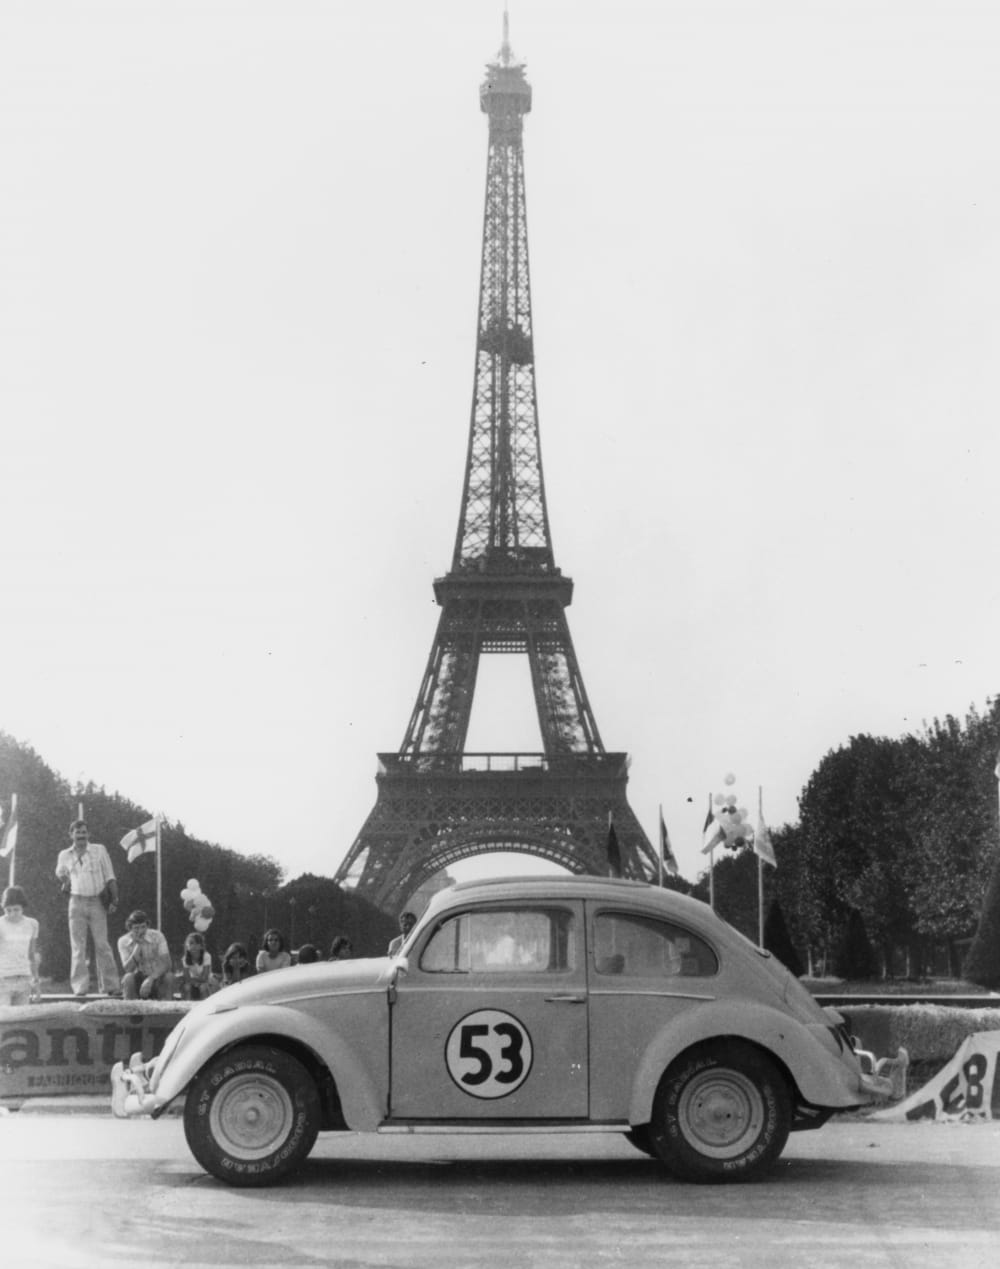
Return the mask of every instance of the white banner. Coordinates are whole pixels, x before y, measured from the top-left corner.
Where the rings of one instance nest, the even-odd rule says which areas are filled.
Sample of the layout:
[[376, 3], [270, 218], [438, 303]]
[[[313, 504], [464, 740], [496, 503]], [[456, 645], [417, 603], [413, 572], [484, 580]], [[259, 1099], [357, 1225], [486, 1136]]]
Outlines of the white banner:
[[949, 1122], [1000, 1119], [1000, 1071], [997, 1064], [1000, 1051], [1000, 1030], [977, 1033], [966, 1038], [950, 1062], [921, 1089], [899, 1104], [878, 1111], [869, 1116], [869, 1120], [884, 1121], [912, 1121], [930, 1119]]

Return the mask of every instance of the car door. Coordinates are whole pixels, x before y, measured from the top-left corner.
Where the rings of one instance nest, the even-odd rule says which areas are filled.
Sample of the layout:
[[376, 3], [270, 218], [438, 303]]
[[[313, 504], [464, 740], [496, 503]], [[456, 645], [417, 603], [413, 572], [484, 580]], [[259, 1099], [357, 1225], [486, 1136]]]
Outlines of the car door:
[[591, 1117], [596, 1120], [618, 1120], [627, 1118], [635, 1074], [650, 1043], [689, 1010], [706, 1006], [718, 996], [719, 960], [713, 948], [698, 933], [658, 914], [624, 910], [608, 904], [588, 901], [590, 970], [589, 1011], [591, 1058]]
[[588, 1114], [588, 1032], [583, 903], [570, 901], [508, 901], [450, 911], [424, 933], [409, 951], [407, 972], [398, 974], [391, 1014], [390, 1119], [476, 1120], [585, 1119]]

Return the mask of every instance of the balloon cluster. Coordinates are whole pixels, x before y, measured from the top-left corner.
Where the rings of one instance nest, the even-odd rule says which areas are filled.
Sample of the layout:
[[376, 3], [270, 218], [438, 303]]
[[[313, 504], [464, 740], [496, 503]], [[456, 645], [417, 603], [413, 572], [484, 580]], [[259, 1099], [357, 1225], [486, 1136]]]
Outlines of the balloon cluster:
[[179, 893], [185, 908], [189, 914], [189, 918], [197, 931], [203, 933], [208, 929], [215, 914], [214, 908], [206, 895], [202, 892], [198, 880], [193, 878], [188, 880], [187, 886]]
[[[715, 795], [714, 801], [715, 805], [714, 818], [725, 838], [725, 847], [735, 850], [752, 844], [754, 839], [754, 829], [749, 821], [747, 808], [737, 806], [737, 797], [735, 790]], [[736, 776], [729, 772], [724, 779], [725, 786], [735, 785]]]

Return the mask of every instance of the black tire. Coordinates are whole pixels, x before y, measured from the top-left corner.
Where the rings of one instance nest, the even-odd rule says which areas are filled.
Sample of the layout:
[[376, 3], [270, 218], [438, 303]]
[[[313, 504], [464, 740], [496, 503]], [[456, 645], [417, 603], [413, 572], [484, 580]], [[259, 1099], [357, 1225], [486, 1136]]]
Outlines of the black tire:
[[774, 1062], [765, 1054], [744, 1041], [708, 1042], [683, 1053], [666, 1072], [655, 1095], [650, 1135], [658, 1155], [678, 1179], [702, 1183], [746, 1181], [759, 1177], [777, 1160], [788, 1138], [793, 1108], [787, 1083]]
[[320, 1122], [320, 1099], [314, 1082], [304, 1065], [282, 1050], [263, 1045], [245, 1045], [218, 1055], [203, 1067], [189, 1088], [183, 1115], [187, 1142], [197, 1161], [208, 1173], [231, 1185], [245, 1187], [273, 1184], [301, 1166], [315, 1142]]
[[638, 1150], [653, 1158], [660, 1158], [652, 1141], [649, 1124], [641, 1124], [633, 1127], [624, 1134], [626, 1140]]

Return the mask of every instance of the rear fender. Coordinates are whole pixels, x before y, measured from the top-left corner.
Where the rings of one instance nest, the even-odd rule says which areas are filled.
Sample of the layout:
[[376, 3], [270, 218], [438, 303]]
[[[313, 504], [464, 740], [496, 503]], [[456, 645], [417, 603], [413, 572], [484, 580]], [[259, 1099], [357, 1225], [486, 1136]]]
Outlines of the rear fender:
[[650, 1122], [653, 1100], [662, 1075], [675, 1059], [686, 1050], [706, 1041], [736, 1038], [749, 1041], [774, 1056], [787, 1069], [801, 1099], [819, 1107], [850, 1107], [870, 1100], [860, 1084], [860, 1069], [849, 1055], [835, 1056], [802, 1024], [782, 1012], [763, 1005], [734, 1001], [711, 1001], [690, 1010], [662, 1029], [653, 1039], [640, 1062], [631, 1091], [629, 1120], [633, 1125]]
[[268, 1036], [305, 1046], [329, 1069], [337, 1089], [345, 1121], [351, 1130], [372, 1131], [385, 1117], [387, 1101], [387, 1039], [380, 1054], [361, 1053], [344, 1037], [296, 1010], [273, 1005], [259, 1006], [248, 1005], [200, 1019], [196, 1035], [182, 1035], [163, 1070], [155, 1068], [151, 1084], [154, 1113], [159, 1113], [176, 1097], [185, 1090], [203, 1066], [218, 1052], [241, 1042], [265, 1042]]

